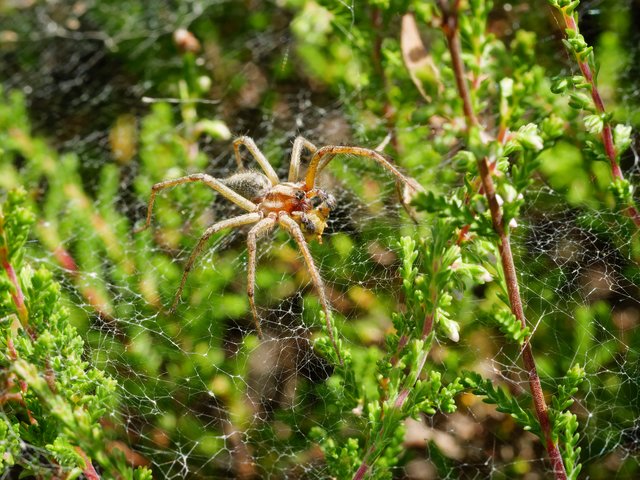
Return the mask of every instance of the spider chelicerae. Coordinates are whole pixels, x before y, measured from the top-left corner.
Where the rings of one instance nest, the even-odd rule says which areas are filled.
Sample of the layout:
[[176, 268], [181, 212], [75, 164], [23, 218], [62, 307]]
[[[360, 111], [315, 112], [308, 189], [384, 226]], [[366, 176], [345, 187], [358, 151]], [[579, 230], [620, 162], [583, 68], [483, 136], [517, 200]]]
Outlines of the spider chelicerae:
[[[238, 172], [225, 179], [218, 179], [203, 173], [197, 173], [157, 183], [152, 186], [145, 223], [134, 232], [145, 230], [150, 224], [155, 196], [159, 190], [190, 182], [202, 182], [249, 213], [222, 220], [208, 227], [193, 250], [186, 264], [182, 278], [170, 311], [174, 311], [180, 299], [189, 272], [211, 236], [222, 230], [254, 224], [247, 235], [248, 261], [248, 278], [247, 291], [251, 310], [258, 335], [263, 337], [254, 298], [256, 263], [256, 245], [259, 238], [279, 226], [289, 233], [298, 245], [307, 266], [325, 316], [327, 331], [338, 358], [342, 362], [332, 330], [329, 305], [322, 280], [306, 241], [316, 239], [320, 242], [330, 214], [337, 202], [332, 194], [315, 186], [317, 176], [336, 155], [344, 154], [369, 158], [375, 161], [392, 174], [408, 189], [413, 191], [422, 190], [417, 183], [404, 175], [384, 156], [376, 150], [352, 146], [325, 146], [318, 148], [303, 137], [297, 137], [294, 142], [287, 182], [281, 182], [272, 166], [250, 137], [244, 136], [236, 139], [233, 143]], [[240, 150], [241, 144], [245, 146], [261, 167], [264, 173], [244, 169]], [[302, 151], [306, 148], [312, 155], [304, 180], [300, 180], [300, 166]]]

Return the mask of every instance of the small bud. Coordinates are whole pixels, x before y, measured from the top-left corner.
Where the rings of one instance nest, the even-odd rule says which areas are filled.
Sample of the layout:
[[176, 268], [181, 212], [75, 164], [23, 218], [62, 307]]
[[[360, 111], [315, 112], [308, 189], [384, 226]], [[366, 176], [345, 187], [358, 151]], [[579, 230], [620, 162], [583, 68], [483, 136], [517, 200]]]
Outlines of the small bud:
[[183, 28], [179, 28], [174, 32], [173, 37], [174, 42], [178, 48], [182, 53], [196, 53], [200, 51], [201, 47], [200, 43], [194, 35], [189, 31]]
[[536, 151], [541, 151], [544, 147], [544, 143], [542, 138], [539, 134], [538, 130], [537, 125], [531, 123], [526, 125], [519, 128], [515, 135], [516, 140], [518, 141], [523, 148]]
[[506, 183], [501, 186], [501, 192], [503, 196], [503, 198], [506, 202], [511, 203], [516, 200], [516, 199], [518, 195], [518, 191], [511, 185]]
[[601, 115], [589, 115], [584, 118], [585, 127], [590, 133], [594, 135], [598, 135], [602, 132], [604, 123]]
[[459, 331], [459, 324], [455, 321], [447, 319], [441, 322], [441, 327], [445, 334], [450, 340], [454, 342], [458, 342], [460, 338]]
[[210, 77], [205, 75], [201, 75], [203, 76], [198, 77], [198, 85], [199, 89], [203, 92], [207, 92], [211, 89], [212, 82]]
[[632, 140], [631, 136], [632, 128], [628, 125], [619, 124], [615, 126], [614, 133], [614, 141], [618, 156], [619, 155], [628, 149], [631, 144]]
[[550, 88], [553, 94], [561, 94], [565, 92], [569, 88], [570, 84], [569, 80], [565, 77], [557, 77], [552, 80]]
[[501, 95], [504, 97], [511, 97], [513, 93], [513, 87], [514, 83], [513, 79], [506, 77], [500, 81], [500, 85]]
[[563, 119], [553, 114], [552, 114], [547, 117], [541, 122], [541, 131], [545, 138], [550, 139], [554, 139], [558, 137], [562, 136], [565, 127], [565, 123]]
[[592, 98], [587, 94], [581, 91], [575, 91], [570, 93], [570, 97], [569, 104], [572, 108], [579, 110], [594, 111], [594, 107]]

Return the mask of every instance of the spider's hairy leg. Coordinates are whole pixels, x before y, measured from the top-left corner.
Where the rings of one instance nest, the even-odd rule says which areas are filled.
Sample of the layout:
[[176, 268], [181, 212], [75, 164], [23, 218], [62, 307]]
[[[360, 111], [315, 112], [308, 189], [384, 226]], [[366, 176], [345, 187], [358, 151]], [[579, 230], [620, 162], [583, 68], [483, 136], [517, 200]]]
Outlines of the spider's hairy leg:
[[275, 171], [267, 159], [257, 146], [252, 138], [245, 135], [234, 140], [233, 144], [235, 156], [238, 168], [240, 170], [244, 169], [240, 152], [240, 145], [244, 145], [259, 164], [273, 185], [278, 185], [280, 181]]
[[255, 304], [254, 294], [255, 288], [256, 259], [257, 239], [261, 236], [267, 233], [275, 227], [277, 222], [275, 213], [259, 221], [249, 232], [247, 238], [248, 257], [247, 274], [247, 292], [253, 317], [259, 337], [262, 338], [262, 332], [257, 311]]
[[257, 210], [257, 205], [237, 193], [225, 185], [219, 180], [209, 175], [201, 173], [197, 173], [157, 183], [152, 186], [151, 193], [148, 205], [147, 212], [146, 221], [141, 227], [134, 229], [134, 233], [138, 233], [148, 228], [150, 225], [155, 197], [158, 191], [163, 189], [172, 187], [183, 183], [202, 182], [211, 188], [215, 190], [224, 197], [247, 211], [252, 212]]
[[294, 238], [302, 254], [310, 274], [313, 283], [318, 295], [322, 309], [325, 315], [325, 319], [328, 335], [341, 365], [343, 365], [343, 361], [340, 355], [336, 341], [333, 335], [331, 320], [330, 310], [323, 283], [319, 272], [316, 267], [303, 233], [299, 225], [289, 215], [280, 215], [279, 220], [280, 225]]
[[299, 170], [302, 152], [304, 147], [308, 150], [313, 154], [317, 151], [317, 147], [312, 143], [302, 136], [297, 136], [294, 141], [291, 158], [288, 181], [291, 182], [297, 182], [299, 177]]
[[210, 237], [219, 231], [228, 228], [234, 228], [253, 223], [259, 222], [263, 216], [261, 212], [253, 212], [232, 218], [220, 221], [209, 227], [202, 236], [193, 250], [188, 260], [183, 273], [180, 285], [177, 291], [172, 305], [169, 311], [171, 314], [175, 311], [183, 291], [188, 275], [194, 264], [196, 259], [205, 247], [206, 243]]
[[391, 173], [399, 180], [414, 190], [421, 191], [424, 189], [416, 182], [407, 177], [398, 170], [398, 168], [380, 153], [376, 151], [360, 147], [344, 146], [325, 146], [316, 151], [311, 160], [307, 171], [305, 180], [306, 188], [310, 190], [314, 187], [317, 175], [337, 154], [345, 154], [369, 158], [375, 161], [385, 169]]

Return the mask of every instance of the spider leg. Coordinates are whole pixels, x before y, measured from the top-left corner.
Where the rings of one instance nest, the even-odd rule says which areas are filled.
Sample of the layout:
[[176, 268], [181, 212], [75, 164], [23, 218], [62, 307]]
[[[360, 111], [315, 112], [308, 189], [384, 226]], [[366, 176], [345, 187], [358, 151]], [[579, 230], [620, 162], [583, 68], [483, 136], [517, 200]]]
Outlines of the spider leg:
[[333, 335], [329, 305], [327, 300], [323, 283], [320, 274], [316, 267], [303, 233], [299, 225], [289, 215], [280, 215], [279, 220], [280, 225], [294, 238], [300, 250], [305, 261], [313, 283], [319, 297], [321, 306], [325, 315], [325, 320], [328, 334], [341, 365], [344, 364], [339, 352], [336, 341]]
[[288, 182], [298, 182], [300, 162], [303, 149], [304, 148], [308, 149], [312, 154], [317, 151], [317, 147], [312, 143], [302, 136], [298, 136], [294, 141], [291, 158]]
[[264, 155], [258, 148], [252, 138], [245, 135], [234, 140], [233, 144], [235, 156], [238, 168], [240, 170], [244, 169], [239, 149], [240, 145], [244, 145], [259, 164], [262, 169], [273, 185], [276, 185], [280, 183], [279, 179], [274, 169]]
[[[414, 190], [419, 191], [423, 190], [421, 186], [401, 173], [394, 164], [389, 161], [385, 156], [376, 151], [360, 147], [344, 146], [326, 146], [317, 150], [313, 156], [306, 174], [305, 182], [306, 186], [305, 188], [309, 190], [314, 187], [316, 178], [319, 172], [338, 154], [347, 154], [369, 158], [375, 161], [392, 174], [399, 180]], [[326, 156], [330, 157], [325, 160]]]
[[318, 166], [317, 172], [316, 176], [320, 173], [335, 156], [336, 155], [330, 154], [324, 155]]
[[257, 239], [261, 236], [267, 233], [275, 227], [276, 223], [275, 213], [268, 217], [261, 219], [256, 225], [252, 227], [247, 236], [248, 256], [247, 277], [248, 275], [247, 288], [247, 292], [252, 313], [259, 337], [262, 338], [262, 331], [260, 325], [254, 298], [256, 265], [256, 257]]
[[151, 193], [148, 205], [147, 214], [145, 223], [140, 228], [134, 229], [134, 233], [138, 233], [148, 228], [150, 225], [155, 197], [158, 191], [167, 188], [184, 183], [197, 182], [202, 182], [211, 188], [215, 190], [224, 197], [247, 211], [252, 212], [257, 210], [257, 205], [237, 193], [222, 183], [222, 182], [207, 174], [198, 173], [157, 183], [152, 186]]
[[234, 228], [253, 223], [259, 222], [262, 218], [262, 213], [258, 212], [253, 212], [218, 222], [208, 228], [204, 233], [191, 253], [184, 270], [180, 285], [177, 291], [172, 305], [169, 311], [170, 313], [174, 312], [179, 301], [185, 285], [187, 277], [196, 259], [200, 254], [204, 248], [206, 243], [210, 237], [219, 231], [228, 228]]

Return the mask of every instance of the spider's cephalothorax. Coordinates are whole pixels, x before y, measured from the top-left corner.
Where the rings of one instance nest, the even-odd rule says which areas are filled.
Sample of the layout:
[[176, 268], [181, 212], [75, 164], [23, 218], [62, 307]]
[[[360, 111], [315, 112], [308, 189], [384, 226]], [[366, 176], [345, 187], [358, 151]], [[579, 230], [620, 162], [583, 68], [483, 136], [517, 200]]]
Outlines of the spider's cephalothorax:
[[334, 196], [321, 189], [316, 188], [306, 191], [304, 182], [295, 183], [285, 182], [275, 186], [266, 192], [263, 197], [256, 199], [259, 208], [265, 215], [274, 214], [278, 216], [283, 215], [290, 215], [299, 226], [307, 239], [315, 239], [322, 243], [322, 235], [327, 223], [331, 211], [335, 209], [336, 203]]
[[266, 216], [270, 214], [279, 215], [283, 213], [291, 216], [300, 226], [307, 239], [315, 239], [322, 244], [322, 236], [331, 212], [336, 206], [335, 196], [319, 188], [314, 188], [308, 191], [305, 190], [305, 182], [292, 183], [287, 181], [271, 187], [267, 176], [257, 171], [245, 171], [233, 175], [222, 182], [237, 193], [257, 204], [259, 210]]
[[[234, 150], [239, 172], [224, 180], [217, 179], [207, 174], [197, 173], [155, 184], [152, 188], [145, 224], [137, 231], [146, 229], [150, 224], [154, 201], [157, 191], [180, 184], [192, 182], [203, 182], [227, 199], [248, 212], [242, 215], [220, 221], [207, 228], [189, 257], [171, 311], [177, 306], [189, 272], [210, 237], [220, 230], [254, 224], [248, 234], [248, 280], [247, 291], [251, 310], [258, 334], [262, 334], [254, 299], [256, 252], [257, 239], [279, 226], [288, 232], [298, 244], [318, 294], [325, 319], [328, 334], [336, 352], [338, 360], [342, 361], [333, 333], [328, 302], [321, 277], [315, 265], [307, 244], [307, 239], [315, 238], [320, 241], [331, 211], [336, 208], [336, 200], [330, 193], [315, 187], [316, 177], [337, 154], [366, 157], [374, 160], [414, 192], [421, 188], [417, 183], [404, 176], [390, 161], [377, 151], [359, 147], [341, 146], [327, 146], [319, 148], [302, 137], [296, 138], [293, 147], [288, 182], [281, 182], [272, 166], [249, 137], [240, 137], [234, 141]], [[265, 173], [244, 170], [239, 150], [241, 145], [245, 145]], [[303, 180], [299, 180], [300, 158], [304, 147], [313, 154]]]

